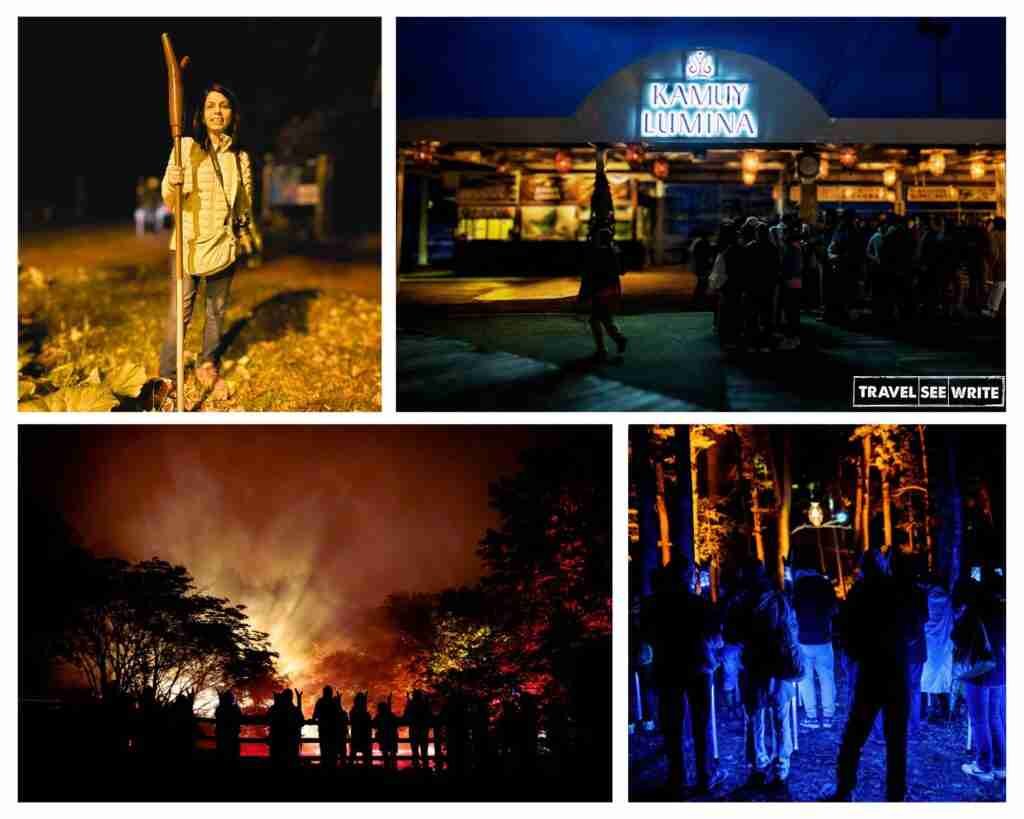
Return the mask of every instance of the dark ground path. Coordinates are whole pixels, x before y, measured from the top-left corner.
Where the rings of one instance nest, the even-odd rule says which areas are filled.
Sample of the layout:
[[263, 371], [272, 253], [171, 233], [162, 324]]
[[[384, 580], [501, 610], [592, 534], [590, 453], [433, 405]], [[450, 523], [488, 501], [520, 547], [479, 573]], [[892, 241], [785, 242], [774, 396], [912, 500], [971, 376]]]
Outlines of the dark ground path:
[[[703, 801], [814, 801], [834, 789], [836, 759], [845, 721], [845, 681], [837, 679], [839, 690], [836, 718], [831, 729], [799, 729], [799, 750], [792, 755], [790, 780], [787, 789], [747, 789], [742, 717], [729, 720], [720, 714], [718, 725], [720, 767], [727, 774], [724, 784]], [[920, 730], [908, 743], [908, 801], [921, 802], [1006, 801], [1006, 782], [982, 783], [963, 774], [959, 767], [974, 758], [966, 749], [966, 716], [960, 715], [948, 723], [922, 723]], [[630, 769], [629, 796], [631, 801], [665, 801], [679, 798], [669, 796], [663, 786], [667, 772], [660, 733], [630, 735]], [[869, 739], [862, 755], [856, 801], [884, 801], [885, 742]]]

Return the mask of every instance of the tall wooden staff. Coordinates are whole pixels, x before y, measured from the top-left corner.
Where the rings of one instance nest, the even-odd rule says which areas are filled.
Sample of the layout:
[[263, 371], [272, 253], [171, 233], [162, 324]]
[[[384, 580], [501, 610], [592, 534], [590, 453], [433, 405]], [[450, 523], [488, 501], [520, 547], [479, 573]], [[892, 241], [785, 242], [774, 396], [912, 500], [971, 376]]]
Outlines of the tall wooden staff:
[[[175, 233], [176, 327], [176, 408], [179, 413], [183, 411], [183, 393], [184, 376], [183, 353], [184, 338], [183, 325], [183, 237], [182, 214], [183, 187], [180, 182], [177, 186], [174, 207]], [[168, 76], [168, 99], [170, 128], [173, 141], [174, 163], [178, 168], [182, 166], [181, 147], [184, 113], [182, 72], [187, 66], [189, 58], [184, 56], [179, 64], [168, 34], [164, 32], [161, 36]]]

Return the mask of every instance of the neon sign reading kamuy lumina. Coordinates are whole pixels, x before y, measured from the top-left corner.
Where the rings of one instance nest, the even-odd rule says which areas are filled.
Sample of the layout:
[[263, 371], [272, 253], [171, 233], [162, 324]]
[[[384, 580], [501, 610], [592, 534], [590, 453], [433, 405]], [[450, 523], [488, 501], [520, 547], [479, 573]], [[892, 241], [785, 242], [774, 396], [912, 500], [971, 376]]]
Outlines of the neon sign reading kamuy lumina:
[[714, 58], [705, 51], [696, 51], [688, 57], [685, 69], [686, 82], [651, 82], [645, 86], [644, 105], [641, 109], [641, 138], [756, 138], [758, 134], [756, 120], [752, 111], [747, 107], [750, 95], [750, 84], [745, 82], [715, 81], [716, 69]]

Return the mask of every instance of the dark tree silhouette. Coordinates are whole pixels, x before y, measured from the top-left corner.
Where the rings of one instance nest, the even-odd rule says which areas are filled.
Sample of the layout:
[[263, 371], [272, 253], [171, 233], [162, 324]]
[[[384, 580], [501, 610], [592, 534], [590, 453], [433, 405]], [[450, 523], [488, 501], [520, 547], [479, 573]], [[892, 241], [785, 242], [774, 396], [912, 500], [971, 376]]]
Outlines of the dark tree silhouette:
[[266, 634], [252, 629], [243, 606], [224, 599], [200, 593], [187, 569], [156, 558], [133, 564], [120, 559], [91, 559], [81, 561], [76, 594], [63, 636], [57, 647], [57, 656], [80, 670], [98, 699], [124, 695], [137, 696], [146, 686], [153, 688], [158, 701], [166, 702], [183, 689], [198, 691], [231, 686], [253, 691], [274, 680], [274, 662], [277, 654], [270, 649]]

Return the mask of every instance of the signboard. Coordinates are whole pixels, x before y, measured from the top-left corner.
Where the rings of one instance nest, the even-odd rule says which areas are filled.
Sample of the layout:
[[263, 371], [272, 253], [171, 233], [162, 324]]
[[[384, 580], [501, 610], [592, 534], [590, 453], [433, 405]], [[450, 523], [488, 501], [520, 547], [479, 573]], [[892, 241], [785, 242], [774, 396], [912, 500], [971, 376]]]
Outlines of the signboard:
[[543, 174], [532, 174], [522, 177], [520, 200], [522, 204], [551, 204], [576, 203], [578, 179], [575, 175]]
[[[574, 204], [588, 207], [594, 191], [595, 174], [534, 174], [526, 175], [522, 178], [521, 193], [521, 204]], [[632, 198], [631, 194], [630, 179], [626, 176], [608, 175], [613, 201], [618, 202], [630, 202]]]
[[[817, 185], [817, 201], [825, 203], [850, 202], [887, 202], [894, 201], [895, 193], [886, 188], [881, 186], [825, 185]], [[801, 201], [801, 186], [795, 185], [790, 187], [789, 201], [796, 203]]]
[[527, 240], [572, 240], [576, 238], [577, 228], [577, 209], [575, 205], [559, 205], [557, 206], [525, 206], [521, 208], [521, 221], [522, 239]]
[[907, 188], [907, 202], [996, 202], [996, 192], [994, 187], [982, 186], [915, 186]]
[[506, 174], [494, 174], [470, 175], [460, 174], [458, 180], [458, 187], [456, 193], [456, 205], [499, 204], [516, 204], [518, 197], [518, 193], [515, 176]]
[[758, 134], [757, 118], [753, 109], [753, 85], [748, 81], [718, 77], [718, 68], [714, 54], [703, 50], [698, 50], [688, 55], [685, 65], [685, 82], [652, 81], [645, 84], [640, 107], [640, 136], [645, 139], [713, 139], [756, 138]]
[[[609, 174], [608, 179], [613, 201], [617, 203], [632, 202], [632, 195], [629, 177]], [[594, 191], [596, 176], [592, 174], [580, 174], [576, 183], [576, 202], [582, 207], [589, 208]]]

